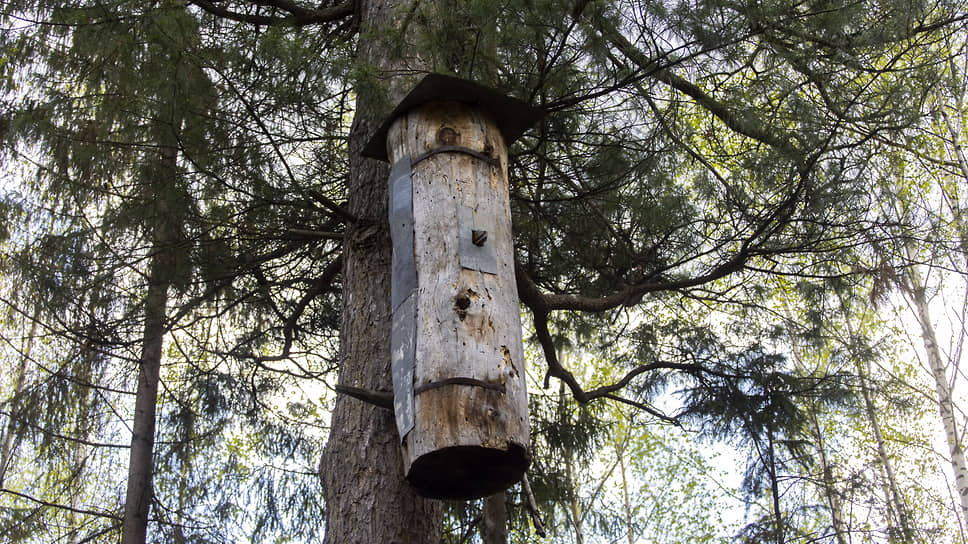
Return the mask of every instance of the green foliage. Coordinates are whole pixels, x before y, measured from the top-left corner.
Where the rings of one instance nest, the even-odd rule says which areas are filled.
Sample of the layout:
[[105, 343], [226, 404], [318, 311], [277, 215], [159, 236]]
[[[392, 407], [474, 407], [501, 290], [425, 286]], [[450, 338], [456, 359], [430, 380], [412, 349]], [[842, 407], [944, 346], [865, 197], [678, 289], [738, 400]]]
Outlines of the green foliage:
[[[683, 542], [740, 541], [831, 541], [836, 538], [829, 489], [871, 515], [850, 528], [858, 535], [899, 534], [889, 503], [870, 491], [883, 483], [869, 450], [867, 393], [872, 393], [896, 456], [905, 441], [925, 444], [928, 438], [902, 424], [923, 415], [914, 365], [903, 365], [883, 322], [856, 310], [865, 296], [882, 301], [903, 276], [889, 262], [912, 246], [922, 262], [945, 261], [963, 274], [965, 234], [960, 208], [938, 214], [933, 202], [957, 202], [961, 178], [945, 170], [958, 163], [939, 136], [940, 114], [925, 115], [939, 101], [952, 111], [962, 107], [957, 60], [965, 30], [963, 5], [953, 1], [659, 2], [530, 0], [406, 1], [377, 27], [353, 15], [307, 27], [238, 21], [336, 5], [280, 2], [187, 2], [12, 0], [0, 8], [0, 256], [3, 356], [25, 372], [0, 380], [4, 450], [11, 467], [0, 495], [0, 537], [13, 541], [115, 539], [138, 360], [149, 286], [163, 285], [168, 294], [152, 522], [157, 542], [312, 541], [325, 518], [315, 474], [336, 373], [344, 232], [382, 226], [382, 218], [355, 217], [344, 208], [351, 165], [351, 120], [358, 109], [390, 111], [391, 96], [420, 73], [387, 73], [357, 57], [366, 48], [437, 71], [487, 83], [547, 111], [546, 118], [512, 147], [508, 169], [520, 293], [532, 319], [531, 342], [549, 361], [534, 357], [531, 403], [534, 493], [554, 541], [570, 541], [581, 528], [589, 539]], [[737, 447], [748, 525], [721, 518], [727, 499], [703, 486], [714, 475], [706, 451], [723, 442]], [[448, 542], [473, 540], [481, 505], [469, 502], [450, 509]], [[901, 491], [921, 511], [938, 498], [913, 484], [934, 468], [906, 457]], [[508, 493], [514, 539], [529, 539], [524, 495]], [[916, 535], [946, 538], [940, 519], [923, 514]]]

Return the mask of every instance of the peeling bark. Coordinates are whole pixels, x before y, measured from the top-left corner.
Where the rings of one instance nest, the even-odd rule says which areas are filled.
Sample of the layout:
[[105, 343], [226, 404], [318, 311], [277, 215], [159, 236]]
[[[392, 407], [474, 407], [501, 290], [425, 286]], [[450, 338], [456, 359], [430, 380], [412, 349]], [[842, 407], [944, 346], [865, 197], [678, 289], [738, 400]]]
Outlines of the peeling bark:
[[[906, 277], [907, 281], [903, 287], [914, 306], [917, 320], [921, 330], [923, 343], [928, 360], [930, 370], [935, 383], [938, 408], [949, 448], [950, 460], [955, 479], [955, 490], [960, 502], [963, 523], [968, 521], [968, 465], [959, 433], [952, 396], [946, 369], [937, 340], [923, 281], [915, 268], [911, 267], [907, 270]], [[914, 262], [911, 249], [907, 248], [909, 262]]]

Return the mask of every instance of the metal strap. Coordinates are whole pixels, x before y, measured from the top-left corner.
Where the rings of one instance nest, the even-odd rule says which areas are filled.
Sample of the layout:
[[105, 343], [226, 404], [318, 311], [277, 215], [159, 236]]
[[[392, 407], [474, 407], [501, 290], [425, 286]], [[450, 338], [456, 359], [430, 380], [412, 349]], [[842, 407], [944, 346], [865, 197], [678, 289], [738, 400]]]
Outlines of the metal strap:
[[433, 382], [427, 383], [415, 388], [413, 393], [416, 395], [427, 391], [452, 385], [460, 385], [480, 387], [486, 389], [498, 391], [502, 394], [506, 392], [506, 387], [504, 383], [497, 383], [487, 382], [473, 378], [461, 377], [455, 377]]
[[501, 163], [499, 159], [490, 156], [484, 153], [466, 147], [454, 145], [447, 145], [434, 148], [411, 159], [411, 167], [435, 154], [449, 152], [460, 153], [469, 155], [496, 167], [500, 167]]

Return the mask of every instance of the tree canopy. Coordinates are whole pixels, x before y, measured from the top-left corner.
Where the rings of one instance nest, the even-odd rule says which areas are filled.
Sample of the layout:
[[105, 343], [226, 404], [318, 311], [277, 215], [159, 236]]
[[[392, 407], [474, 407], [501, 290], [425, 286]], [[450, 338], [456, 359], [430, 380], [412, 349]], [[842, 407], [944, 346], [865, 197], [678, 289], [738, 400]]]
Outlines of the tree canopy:
[[[445, 504], [417, 497], [402, 479], [393, 414], [380, 405], [389, 393], [389, 262], [386, 165], [360, 152], [403, 94], [425, 73], [444, 73], [485, 84], [545, 112], [543, 120], [510, 147], [508, 162], [516, 283], [527, 345], [533, 451], [529, 479], [503, 496], [511, 541], [526, 541], [545, 524], [551, 541], [963, 542], [968, 513], [961, 361], [966, 301], [965, 152], [966, 20], [963, 2], [910, 0], [777, 2], [580, 0], [247, 1], [11, 0], [0, 9], [0, 351], [0, 536], [13, 542], [476, 541], [488, 517], [481, 502]], [[720, 480], [711, 452], [740, 465], [734, 490]]]

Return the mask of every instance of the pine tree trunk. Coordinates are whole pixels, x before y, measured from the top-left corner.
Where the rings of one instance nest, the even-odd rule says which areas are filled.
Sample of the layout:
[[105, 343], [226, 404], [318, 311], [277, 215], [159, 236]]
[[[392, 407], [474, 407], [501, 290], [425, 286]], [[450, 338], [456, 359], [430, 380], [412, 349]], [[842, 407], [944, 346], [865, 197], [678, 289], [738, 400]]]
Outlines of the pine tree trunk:
[[70, 467], [70, 480], [68, 484], [68, 490], [70, 505], [73, 510], [69, 515], [70, 519], [70, 527], [68, 537], [68, 544], [78, 544], [81, 526], [77, 512], [81, 505], [81, 497], [84, 490], [85, 476], [85, 469], [88, 447], [84, 444], [93, 432], [92, 420], [94, 411], [91, 405], [91, 389], [89, 385], [95, 383], [94, 372], [98, 367], [97, 362], [98, 355], [95, 343], [96, 333], [93, 327], [88, 327], [88, 339], [81, 347], [80, 366], [74, 371], [77, 377], [79, 390], [77, 402], [79, 407], [74, 436], [77, 440], [71, 445], [72, 455], [72, 461]]
[[775, 531], [774, 535], [776, 544], [785, 544], [785, 523], [783, 519], [780, 501], [781, 494], [779, 488], [779, 476], [777, 471], [776, 454], [773, 431], [768, 429], [767, 431], [768, 445], [768, 453], [767, 465], [770, 484], [773, 512], [774, 529]]
[[[330, 435], [320, 466], [327, 511], [325, 543], [334, 543], [439, 544], [442, 530], [442, 503], [419, 497], [404, 479], [400, 441], [392, 412], [342, 395], [337, 398], [333, 412]], [[362, 96], [358, 101], [349, 143], [350, 173], [348, 183], [348, 209], [359, 221], [348, 226], [344, 239], [339, 362], [339, 383], [376, 391], [392, 391], [390, 368], [390, 299], [391, 247], [387, 214], [389, 170], [385, 164], [361, 157], [361, 150], [382, 121]], [[381, 50], [370, 31], [390, 22], [395, 8], [381, 0], [363, 1], [359, 7], [362, 27], [359, 54], [361, 62], [389, 69], [387, 58], [393, 54]]]
[[157, 249], [151, 259], [148, 291], [145, 301], [145, 325], [137, 386], [124, 515], [122, 527], [122, 544], [145, 544], [149, 509], [152, 495], [153, 453], [157, 400], [165, 325], [168, 283], [159, 279], [166, 260], [165, 254], [166, 249]]
[[[14, 446], [14, 437], [16, 426], [14, 419], [15, 415], [15, 406], [11, 405], [10, 411], [0, 447], [0, 489], [4, 488], [6, 474], [12, 461]], [[14, 389], [14, 397], [18, 396], [23, 389], [26, 376], [27, 363], [30, 359], [30, 354], [36, 332], [39, 315], [39, 307], [34, 312], [28, 334], [24, 341], [18, 366]]]
[[505, 492], [499, 492], [484, 499], [482, 526], [482, 538], [483, 544], [507, 544], [507, 520], [505, 499], [506, 500]]
[[[932, 376], [935, 382], [938, 407], [949, 448], [950, 460], [955, 478], [955, 490], [960, 500], [961, 512], [963, 522], [968, 524], [968, 465], [958, 431], [954, 405], [944, 363], [942, 358], [932, 322], [924, 285], [917, 271], [913, 268], [909, 268], [907, 274], [907, 293], [915, 305], [916, 317], [922, 332], [922, 338]], [[912, 259], [911, 251], [908, 247], [908, 259]]]
[[[174, 264], [172, 227], [168, 224], [170, 214], [164, 198], [157, 198], [152, 236], [153, 242], [149, 265], [147, 293], [145, 299], [145, 322], [135, 401], [135, 411], [133, 423], [124, 514], [122, 524], [122, 544], [144, 544], [146, 540], [148, 519], [152, 497], [153, 453], [155, 434], [157, 401], [164, 337], [166, 329], [166, 311], [172, 271]], [[169, 147], [162, 147], [159, 169], [172, 177], [175, 173], [177, 149]]]

